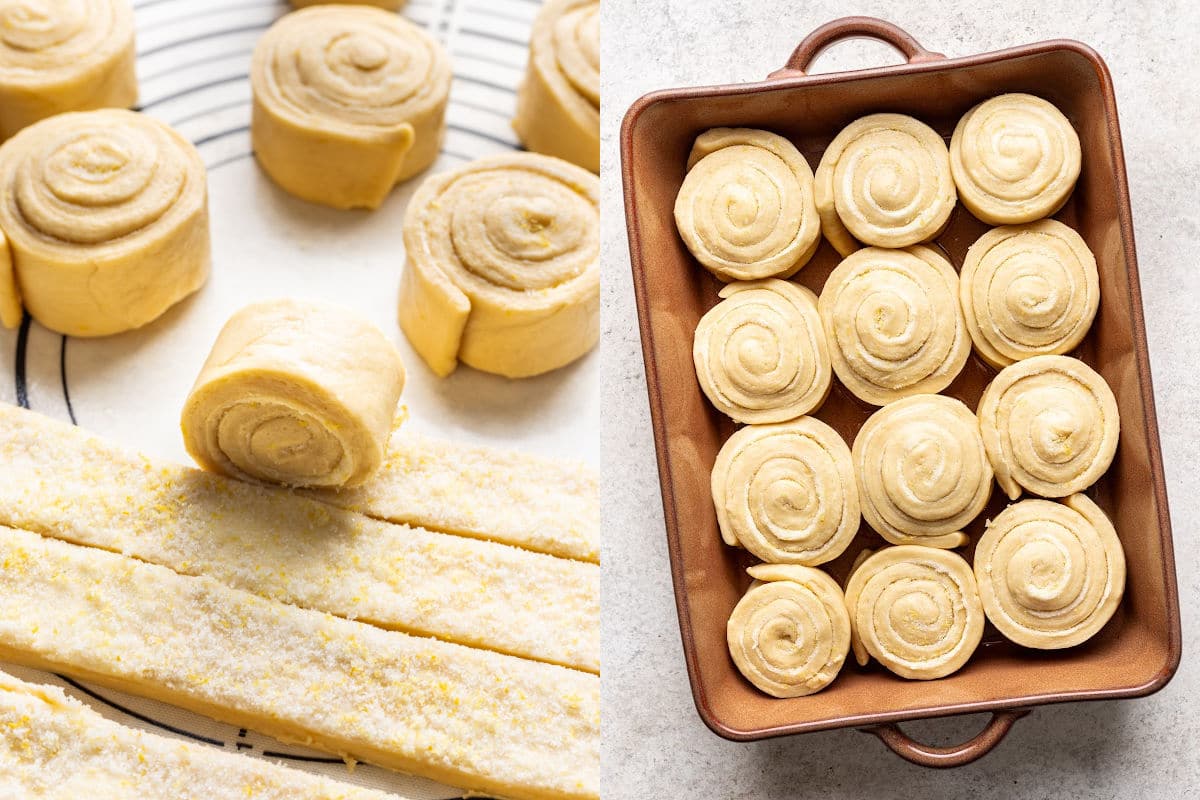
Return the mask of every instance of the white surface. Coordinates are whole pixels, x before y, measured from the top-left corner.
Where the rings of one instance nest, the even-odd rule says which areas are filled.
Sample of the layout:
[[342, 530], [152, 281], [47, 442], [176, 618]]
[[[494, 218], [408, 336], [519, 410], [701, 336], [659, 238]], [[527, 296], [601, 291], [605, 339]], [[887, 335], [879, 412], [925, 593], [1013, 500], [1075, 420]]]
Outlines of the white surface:
[[[248, 67], [251, 50], [264, 29], [290, 7], [279, 0], [136, 0], [141, 104], [145, 112], [172, 124], [197, 145], [208, 167], [214, 271], [205, 288], [144, 329], [104, 339], [66, 339], [35, 324], [29, 327], [25, 374], [28, 404], [37, 411], [68, 419], [67, 396], [79, 425], [153, 455], [189, 464], [179, 432], [179, 416], [185, 397], [222, 324], [235, 310], [254, 300], [288, 296], [325, 299], [355, 308], [373, 320], [398, 346], [408, 372], [402, 401], [411, 414], [408, 425], [449, 439], [480, 442], [598, 463], [599, 357], [593, 353], [565, 369], [535, 379], [512, 381], [461, 367], [450, 379], [437, 380], [406, 342], [396, 320], [399, 280], [404, 261], [401, 227], [404, 208], [421, 177], [402, 186], [376, 212], [339, 212], [293, 199], [266, 179], [250, 156]], [[525, 62], [525, 41], [538, 4], [533, 0], [411, 0], [403, 15], [433, 32], [450, 50], [454, 74], [444, 152], [434, 171], [517, 146], [509, 124]], [[98, 689], [99, 694], [158, 723], [147, 724], [104, 703], [92, 703], [113, 719], [163, 733], [162, 723], [252, 754], [306, 752], [160, 704]], [[370, 767], [291, 761], [291, 765], [424, 800], [460, 796], [460, 791]], [[17, 331], [0, 331], [0, 402], [16, 401]], [[14, 669], [23, 678], [36, 674]]]
[[[1200, 77], [1196, 43], [1200, 12], [1195, 4], [1018, 0], [957, 6], [908, 0], [887, 3], [779, 0], [604, 0], [604, 340], [602, 375], [605, 391], [602, 445], [604, 460], [604, 783], [606, 800], [658, 798], [843, 798], [906, 797], [998, 798], [1179, 798], [1200, 796], [1200, 729], [1195, 698], [1200, 689], [1196, 615], [1200, 594], [1200, 546], [1192, 533], [1200, 513], [1200, 479], [1196, 471], [1200, 424], [1195, 408], [1200, 391], [1200, 332], [1192, 322], [1200, 301], [1196, 249], [1200, 223], [1195, 187], [1200, 181], [1200, 154], [1195, 143], [1200, 114], [1194, 91]], [[901, 24], [928, 48], [955, 57], [1056, 37], [1078, 38], [1098, 49], [1114, 74], [1130, 176], [1134, 220], [1173, 522], [1183, 618], [1184, 654], [1179, 674], [1161, 693], [1146, 699], [1037, 708], [984, 760], [962, 769], [942, 773], [907, 765], [866, 734], [850, 731], [813, 734], [751, 745], [726, 742], [705, 729], [695, 711], [688, 688], [673, 601], [624, 229], [617, 161], [619, 123], [625, 110], [640, 94], [659, 88], [758, 80], [782, 65], [804, 34], [833, 18], [862, 12]], [[856, 42], [835, 47], [820, 60], [819, 71], [892, 63], [898, 57], [885, 45]], [[984, 716], [909, 724], [905, 730], [933, 743], [953, 744], [975, 735]]]

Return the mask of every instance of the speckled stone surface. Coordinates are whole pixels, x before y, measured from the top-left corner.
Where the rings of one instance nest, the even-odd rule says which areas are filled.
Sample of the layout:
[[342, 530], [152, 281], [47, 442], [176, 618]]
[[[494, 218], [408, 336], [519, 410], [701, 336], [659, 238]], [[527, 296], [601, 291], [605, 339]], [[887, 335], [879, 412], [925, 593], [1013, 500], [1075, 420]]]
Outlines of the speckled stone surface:
[[[1200, 80], [1200, 5], [1182, 3], [1054, 2], [1028, 0], [960, 5], [911, 1], [857, 3], [791, 0], [603, 0], [604, 166], [603, 452], [604, 456], [604, 795], [607, 800], [662, 798], [870, 798], [874, 797], [1031, 798], [1176, 798], [1200, 796], [1200, 659], [1196, 613], [1200, 600], [1200, 546], [1194, 531], [1200, 512], [1200, 329], [1193, 323], [1200, 300], [1200, 206], [1196, 188], [1200, 183], [1200, 105], [1193, 89]], [[829, 20], [855, 12], [883, 17], [903, 26], [928, 48], [954, 57], [1057, 37], [1076, 38], [1097, 48], [1114, 74], [1128, 165], [1138, 252], [1172, 514], [1183, 618], [1184, 662], [1169, 686], [1149, 699], [1042, 707], [1023, 720], [991, 755], [964, 769], [942, 772], [909, 766], [862, 732], [839, 731], [748, 745], [722, 741], [703, 726], [694, 709], [687, 681], [672, 596], [618, 178], [618, 132], [623, 112], [640, 94], [659, 88], [756, 80], [782, 65], [803, 34]], [[830, 50], [818, 64], [821, 71], [887, 63], [897, 57], [884, 45], [853, 41]], [[910, 724], [906, 730], [933, 743], [950, 744], [975, 734], [984, 716]]]

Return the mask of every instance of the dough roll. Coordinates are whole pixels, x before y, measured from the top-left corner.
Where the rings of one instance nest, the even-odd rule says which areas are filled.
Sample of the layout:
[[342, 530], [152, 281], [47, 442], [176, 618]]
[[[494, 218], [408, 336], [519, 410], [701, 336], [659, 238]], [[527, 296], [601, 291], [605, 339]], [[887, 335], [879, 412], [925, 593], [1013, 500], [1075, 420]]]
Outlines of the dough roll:
[[820, 225], [813, 197], [813, 172], [802, 154], [786, 138], [766, 131], [742, 128], [717, 128], [698, 136], [688, 160], [688, 170], [673, 208], [677, 227], [690, 252], [702, 265], [722, 281], [791, 277], [810, 260], [820, 242]]
[[729, 546], [741, 546], [763, 561], [814, 566], [833, 560], [845, 550], [857, 532], [860, 522], [860, 507], [850, 450], [835, 430], [811, 416], [784, 423], [747, 426], [734, 433], [719, 451], [712, 474], [711, 488], [722, 537]]
[[1126, 578], [1124, 552], [1112, 523], [1094, 502], [1080, 493], [1058, 502], [1030, 498], [1006, 507], [989, 525], [976, 550], [974, 568], [986, 616], [1005, 637], [1027, 648], [1057, 649], [1075, 646], [1091, 638], [1109, 621], [1121, 599]]
[[1025, 359], [1003, 369], [986, 388], [979, 403], [978, 414], [984, 443], [998, 482], [1010, 499], [1017, 500], [1023, 488], [1043, 497], [1065, 497], [1086, 489], [1102, 476], [1113, 460], [1121, 427], [1115, 397], [1102, 377], [1080, 360], [1064, 356], [1050, 355]]
[[261, 759], [128, 727], [110, 720], [51, 685], [31, 684], [0, 672], [0, 790], [6, 797], [44, 798], [48, 800], [158, 798], [182, 800], [394, 800], [396, 796], [343, 783]]
[[869, 525], [890, 543], [947, 548], [959, 547], [969, 541], [961, 530], [982, 512], [992, 493], [993, 471], [984, 448], [976, 416], [961, 401], [940, 395], [919, 395], [896, 401], [875, 412], [862, 426], [853, 444], [853, 466], [859, 480], [863, 514]]
[[914, 394], [937, 393], [949, 386], [964, 366], [972, 348], [959, 303], [959, 277], [951, 265], [932, 249], [918, 246], [902, 250], [867, 248], [851, 254], [828, 276], [817, 304], [826, 333], [833, 369], [849, 391], [865, 402], [880, 406]]
[[406, 375], [396, 349], [372, 323], [347, 309], [326, 303], [281, 299], [252, 304], [235, 313], [222, 329], [183, 407], [181, 427], [188, 452], [204, 468], [238, 478], [298, 487], [341, 487], [363, 484], [381, 465]]
[[437, 376], [449, 375], [460, 361], [480, 370], [513, 378], [537, 375], [570, 364], [592, 349], [599, 339], [599, 179], [587, 171], [558, 159], [527, 153], [486, 157], [456, 170], [435, 174], [425, 180], [406, 209], [403, 231], [408, 261], [401, 280], [399, 322], [411, 344]]
[[526, 75], [519, 89], [513, 127], [526, 148], [531, 151], [564, 159], [594, 173], [600, 172], [600, 0], [547, 0], [536, 17], [531, 35]]
[[599, 798], [599, 676], [396, 632], [257, 597], [203, 577], [188, 577], [141, 561], [12, 529], [0, 530], [0, 659], [68, 675], [179, 706], [242, 727], [346, 757], [448, 783], [475, 793], [526, 800]]
[[451, 79], [450, 61], [442, 46], [424, 31], [395, 14], [367, 6], [321, 5], [287, 14], [275, 23], [260, 39], [254, 51], [250, 74], [253, 93], [251, 135], [256, 156], [263, 169], [280, 187], [299, 198], [337, 208], [378, 208], [396, 184], [431, 166], [440, 152]]
[[[0, 405], [0, 523], [62, 540], [119, 553], [184, 574], [206, 576], [257, 595], [394, 630], [433, 637], [593, 672], [599, 672], [599, 566], [498, 544], [374, 520], [278, 489], [250, 484], [144, 457], [64, 423], [11, 406]], [[443, 502], [458, 501], [453, 491]]]
[[737, 421], [747, 423], [782, 422], [805, 415], [820, 407], [829, 393], [832, 377], [826, 334], [816, 309], [816, 298], [808, 288], [777, 279], [731, 283], [720, 290], [721, 301], [700, 318], [693, 343], [693, 358], [700, 387], [714, 407]]
[[578, 462], [534, 456], [521, 452], [443, 441], [397, 429], [392, 435], [382, 468], [361, 487], [315, 490], [308, 494], [323, 502], [383, 520], [508, 544], [532, 551], [599, 564], [600, 558], [600, 510], [597, 472]]
[[65, 112], [112, 108], [130, 108], [137, 104], [138, 88], [135, 67], [135, 36], [134, 15], [129, 0], [73, 0], [69, 2], [47, 2], [43, 0], [0, 0], [0, 142], [33, 123]]
[[123, 332], [146, 325], [206, 282], [210, 261], [206, 172], [198, 153], [188, 141], [165, 124], [131, 111], [109, 109], [58, 115], [26, 128], [0, 147], [0, 229], [7, 236], [20, 297], [9, 287], [0, 304], [9, 308], [19, 301], [45, 327], [70, 336], [93, 337]]
[[825, 150], [815, 175], [815, 199], [823, 234], [844, 257], [859, 249], [859, 242], [878, 247], [901, 248], [931, 240], [943, 230], [957, 201], [946, 144], [933, 129], [912, 117], [885, 112], [864, 117], [845, 127]]
[[905, 678], [924, 680], [940, 678], [955, 672], [966, 663], [983, 638], [984, 614], [971, 566], [960, 556], [947, 550], [911, 545], [884, 548], [867, 557], [853, 572], [846, 588], [846, 601], [852, 625], [852, 646], [860, 665], [866, 665], [870, 656], [892, 672]]
[[850, 622], [841, 590], [830, 576], [819, 570], [799, 565], [774, 565], [762, 564], [747, 569], [756, 582], [737, 604], [727, 624], [727, 639], [732, 659], [742, 674], [761, 691], [774, 697], [784, 698], [808, 695], [821, 690], [834, 680], [843, 665], [850, 646]]
[[1054, 214], [1062, 207], [1073, 189], [1081, 169], [1081, 149], [1078, 135], [1064, 115], [1052, 104], [1034, 95], [1015, 93], [994, 97], [975, 106], [962, 117], [953, 134], [950, 146], [950, 161], [954, 179], [962, 202], [977, 218], [991, 225], [1007, 225], [1031, 222]]
[[980, 356], [997, 369], [1034, 355], [1063, 354], [1075, 348], [1084, 339], [1097, 313], [1100, 296], [1099, 278], [1094, 256], [1078, 233], [1055, 220], [1044, 220], [1026, 225], [996, 228], [986, 233], [969, 249], [960, 276], [960, 296], [968, 331]]

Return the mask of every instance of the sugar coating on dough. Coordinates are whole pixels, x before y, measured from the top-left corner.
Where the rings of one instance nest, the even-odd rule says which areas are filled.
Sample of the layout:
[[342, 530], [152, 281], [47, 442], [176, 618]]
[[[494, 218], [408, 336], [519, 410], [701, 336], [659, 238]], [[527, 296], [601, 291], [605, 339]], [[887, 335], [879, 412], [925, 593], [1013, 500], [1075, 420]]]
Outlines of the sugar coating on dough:
[[80, 798], [168, 798], [180, 800], [397, 800], [393, 795], [354, 786], [260, 759], [130, 728], [107, 719], [52, 685], [31, 684], [0, 672], [0, 797], [36, 797], [48, 800], [76, 800]]
[[206, 577], [188, 577], [134, 559], [9, 528], [0, 529], [0, 659], [68, 674], [173, 704], [285, 740], [484, 793], [525, 800], [599, 798], [599, 676], [382, 629], [237, 591]]
[[494, 543], [378, 521], [280, 490], [243, 483], [205, 472], [150, 459], [43, 415], [0, 403], [0, 523], [128, 555], [193, 575], [205, 575], [256, 594], [379, 625], [599, 672], [599, 567]]

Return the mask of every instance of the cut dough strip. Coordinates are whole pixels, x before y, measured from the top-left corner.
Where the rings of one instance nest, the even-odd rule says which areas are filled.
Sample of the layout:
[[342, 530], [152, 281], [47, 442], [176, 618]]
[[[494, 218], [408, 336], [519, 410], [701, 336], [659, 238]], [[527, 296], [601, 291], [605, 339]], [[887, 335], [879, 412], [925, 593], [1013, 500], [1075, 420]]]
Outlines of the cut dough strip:
[[183, 407], [181, 427], [188, 452], [204, 468], [233, 477], [299, 487], [342, 487], [363, 484], [381, 465], [406, 375], [397, 351], [379, 329], [357, 313], [333, 304], [283, 299], [251, 304], [235, 313], [222, 329]]
[[232, 754], [219, 749], [145, 732], [113, 722], [53, 686], [27, 683], [0, 671], [0, 797], [42, 798], [46, 800], [74, 800], [78, 798], [169, 798], [179, 800], [399, 800], [396, 796], [354, 786], [249, 756]]
[[157, 565], [8, 528], [0, 530], [0, 659], [61, 673], [169, 703], [287, 741], [462, 787], [470, 791], [526, 800], [599, 798], [599, 677], [573, 670], [390, 631], [270, 600], [227, 587], [207, 577], [185, 577]]
[[192, 575], [205, 575], [259, 595], [377, 625], [592, 671], [599, 672], [599, 567], [493, 543], [385, 523], [279, 490], [246, 484], [201, 471], [150, 460], [63, 423], [12, 406], [0, 405], [0, 523], [72, 542], [121, 553]]
[[560, 557], [595, 563], [600, 562], [600, 516], [597, 473], [580, 463], [539, 457], [519, 452], [447, 442], [400, 430], [394, 431], [383, 466], [370, 481], [354, 489], [312, 491], [309, 496], [330, 504], [382, 520], [498, 542]]

